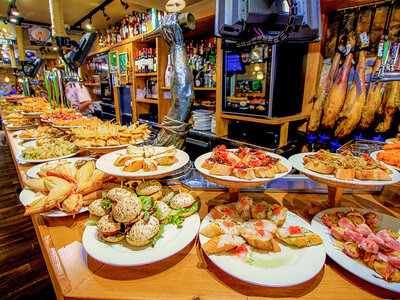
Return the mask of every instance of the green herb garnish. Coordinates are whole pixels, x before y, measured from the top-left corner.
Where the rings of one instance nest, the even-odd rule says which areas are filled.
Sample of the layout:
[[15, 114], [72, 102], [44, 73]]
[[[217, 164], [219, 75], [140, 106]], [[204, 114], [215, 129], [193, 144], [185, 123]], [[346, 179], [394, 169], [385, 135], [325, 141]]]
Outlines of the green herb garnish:
[[96, 216], [92, 216], [86, 221], [85, 226], [95, 226], [100, 219], [101, 217]]
[[152, 243], [152, 247], [154, 247], [157, 241], [157, 240], [161, 238], [163, 233], [164, 233], [164, 224], [161, 224], [158, 232], [154, 237], [150, 239], [151, 243]]

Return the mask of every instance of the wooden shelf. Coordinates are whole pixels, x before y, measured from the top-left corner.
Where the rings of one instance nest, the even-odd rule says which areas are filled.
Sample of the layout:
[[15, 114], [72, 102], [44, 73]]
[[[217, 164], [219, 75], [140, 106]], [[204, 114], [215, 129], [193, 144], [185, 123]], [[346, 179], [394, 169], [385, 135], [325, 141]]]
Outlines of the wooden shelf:
[[100, 83], [95, 83], [85, 82], [83, 83], [86, 87], [87, 86], [99, 87], [100, 85]]
[[64, 63], [60, 63], [62, 64], [55, 65], [54, 68], [63, 69], [64, 68], [66, 64]]
[[145, 98], [143, 99], [136, 99], [136, 102], [148, 103], [153, 104], [157, 104], [159, 103], [158, 99], [151, 99]]
[[[216, 91], [216, 87], [195, 87], [194, 90], [197, 91]], [[161, 90], [170, 90], [170, 87], [161, 87]]]
[[251, 122], [258, 123], [273, 125], [280, 125], [289, 122], [308, 119], [307, 118], [310, 116], [306, 115], [300, 115], [302, 114], [289, 116], [270, 119], [259, 118], [255, 117], [250, 117], [238, 115], [234, 115], [223, 113], [221, 113], [221, 118], [228, 119], [238, 120]]
[[135, 73], [135, 76], [138, 77], [146, 77], [157, 76], [157, 72], [151, 72], [149, 73]]

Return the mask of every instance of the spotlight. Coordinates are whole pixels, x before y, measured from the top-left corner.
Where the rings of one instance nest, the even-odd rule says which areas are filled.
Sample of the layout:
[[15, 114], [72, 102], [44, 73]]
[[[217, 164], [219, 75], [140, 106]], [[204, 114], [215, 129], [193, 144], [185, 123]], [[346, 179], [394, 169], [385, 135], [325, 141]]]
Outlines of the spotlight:
[[17, 8], [16, 7], [12, 7], [10, 11], [10, 14], [17, 17], [21, 15], [20, 14]]
[[18, 21], [17, 17], [16, 17], [12, 15], [9, 17], [9, 21], [13, 23], [17, 23]]
[[110, 20], [110, 16], [106, 14], [104, 8], [103, 10], [103, 15], [106, 21], [109, 21]]
[[92, 24], [92, 20], [91, 17], [89, 21], [86, 25], [86, 27], [88, 30], [92, 30], [93, 28]]
[[128, 3], [123, 1], [124, 0], [120, 0], [121, 5], [125, 8], [126, 11], [129, 7]]

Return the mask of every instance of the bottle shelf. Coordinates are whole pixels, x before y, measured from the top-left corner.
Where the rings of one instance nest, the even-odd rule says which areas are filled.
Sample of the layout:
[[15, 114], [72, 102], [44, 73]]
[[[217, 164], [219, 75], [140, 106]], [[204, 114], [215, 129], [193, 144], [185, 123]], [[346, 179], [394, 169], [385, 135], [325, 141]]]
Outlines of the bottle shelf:
[[157, 72], [150, 72], [148, 73], [135, 73], [135, 76], [138, 77], [146, 77], [157, 76]]
[[[195, 87], [194, 90], [197, 91], [216, 91], [216, 87]], [[170, 87], [161, 87], [161, 90], [170, 90]]]
[[136, 99], [136, 102], [148, 103], [153, 104], [158, 104], [158, 102], [159, 104], [158, 99], [153, 99], [146, 98], [142, 99]]

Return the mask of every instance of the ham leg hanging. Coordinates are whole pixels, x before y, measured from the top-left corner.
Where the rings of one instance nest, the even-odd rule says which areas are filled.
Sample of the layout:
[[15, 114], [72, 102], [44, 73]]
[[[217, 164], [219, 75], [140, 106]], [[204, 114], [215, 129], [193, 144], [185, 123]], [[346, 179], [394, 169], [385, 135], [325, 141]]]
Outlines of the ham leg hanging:
[[378, 124], [376, 128], [376, 132], [383, 132], [387, 131], [390, 127], [395, 115], [397, 108], [397, 106], [400, 100], [400, 81], [389, 81], [386, 85], [383, 97], [383, 103], [385, 104], [383, 110], [382, 118]]
[[356, 70], [353, 81], [346, 95], [345, 102], [343, 106], [342, 110], [339, 115], [338, 124], [334, 135], [338, 138], [342, 138], [346, 136], [352, 132], [356, 127], [360, 120], [363, 108], [365, 104], [366, 96], [365, 74], [366, 58], [366, 51], [360, 51], [359, 58]]
[[353, 56], [351, 52], [347, 54], [346, 59], [341, 69], [337, 80], [333, 86], [327, 97], [323, 112], [322, 124], [323, 128], [332, 129], [335, 125], [336, 120], [341, 110], [346, 96], [347, 84], [349, 73], [351, 68], [351, 64]]
[[318, 91], [316, 100], [314, 103], [313, 108], [310, 114], [310, 117], [308, 122], [307, 131], [315, 131], [319, 128], [321, 120], [323, 108], [325, 104], [328, 94], [331, 90], [338, 73], [341, 56], [341, 54], [337, 52], [334, 57], [332, 63], [330, 70], [324, 83], [320, 87]]
[[[374, 120], [378, 110], [381, 104], [383, 95], [382, 91], [383, 82], [371, 82], [367, 97], [366, 103], [362, 112], [361, 119], [359, 125], [360, 129], [365, 129], [369, 128]], [[372, 76], [378, 71], [381, 65], [382, 57], [377, 57], [375, 61], [371, 75]]]

